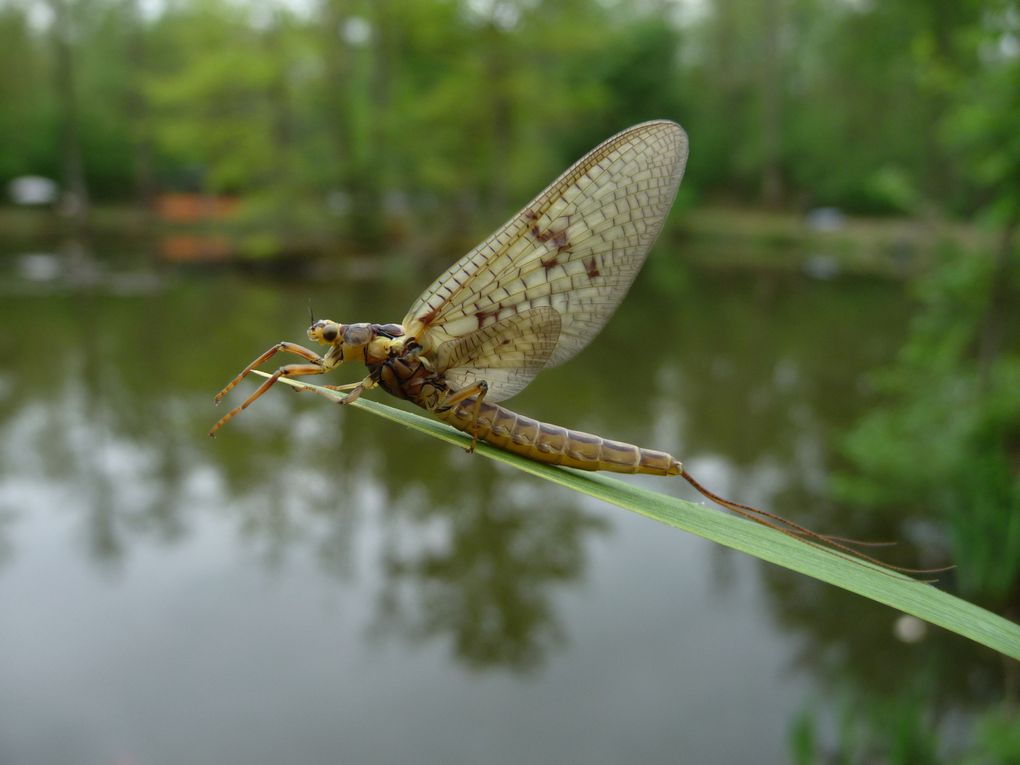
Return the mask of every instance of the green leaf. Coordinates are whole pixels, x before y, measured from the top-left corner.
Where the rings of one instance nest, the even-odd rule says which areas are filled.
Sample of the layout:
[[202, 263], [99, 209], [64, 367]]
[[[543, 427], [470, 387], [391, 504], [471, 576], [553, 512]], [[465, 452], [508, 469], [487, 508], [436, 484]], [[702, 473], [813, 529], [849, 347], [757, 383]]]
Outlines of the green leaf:
[[[721, 544], [856, 593], [954, 632], [1020, 661], [1020, 626], [988, 611], [922, 582], [793, 538], [777, 531], [710, 507], [650, 491], [609, 477], [601, 473], [590, 473], [539, 463], [479, 442], [476, 453], [552, 482]], [[443, 423], [373, 401], [361, 398], [350, 405], [465, 449], [470, 443], [470, 437]], [[281, 378], [279, 382], [314, 392], [339, 404], [344, 395], [310, 383]]]

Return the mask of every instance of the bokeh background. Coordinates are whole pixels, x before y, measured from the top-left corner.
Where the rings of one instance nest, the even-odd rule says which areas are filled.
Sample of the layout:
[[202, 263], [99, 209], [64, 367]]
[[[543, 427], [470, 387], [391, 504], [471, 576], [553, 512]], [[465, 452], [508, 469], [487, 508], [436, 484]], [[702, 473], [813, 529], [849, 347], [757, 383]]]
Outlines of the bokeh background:
[[[512, 403], [528, 415], [677, 453], [709, 487], [831, 533], [900, 542], [886, 557], [908, 566], [956, 565], [937, 584], [1017, 621], [1020, 615], [1020, 6], [1016, 2], [820, 0], [252, 0], [0, 0], [0, 763], [281, 762], [1020, 763], [1018, 664], [877, 605], [516, 474], [359, 413], [275, 390], [211, 441], [212, 395], [257, 353], [280, 339], [303, 340], [309, 307], [339, 321], [397, 321], [427, 282], [600, 140], [643, 119], [672, 118], [689, 130], [692, 155], [676, 207], [633, 292], [593, 347], [566, 366], [546, 373]], [[684, 487], [652, 477], [637, 484], [688, 497]]]

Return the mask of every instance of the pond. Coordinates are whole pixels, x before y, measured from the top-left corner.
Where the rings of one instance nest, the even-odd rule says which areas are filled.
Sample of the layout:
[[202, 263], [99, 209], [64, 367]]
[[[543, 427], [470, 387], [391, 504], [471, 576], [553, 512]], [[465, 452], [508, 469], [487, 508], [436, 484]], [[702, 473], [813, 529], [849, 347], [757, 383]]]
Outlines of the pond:
[[[341, 321], [395, 322], [442, 265], [382, 268], [391, 277], [285, 278], [271, 272], [172, 268], [78, 251], [7, 256], [0, 281], [4, 363], [0, 371], [0, 760], [7, 762], [225, 763], [392, 762], [780, 763], [789, 761], [808, 720], [826, 746], [839, 746], [839, 722], [861, 686], [881, 699], [945, 662], [932, 698], [944, 698], [943, 715], [964, 715], [995, 686], [996, 658], [932, 627], [916, 643], [898, 639], [898, 613], [554, 486], [354, 410], [342, 410], [315, 397], [274, 389], [211, 440], [205, 434], [220, 415], [211, 396], [250, 360], [277, 340], [305, 341], [308, 311]], [[660, 245], [623, 306], [598, 339], [574, 361], [544, 373], [509, 405], [533, 417], [674, 453], [707, 487], [829, 532], [886, 539], [896, 519], [857, 515], [832, 500], [827, 481], [840, 468], [840, 438], [869, 407], [868, 373], [894, 357], [912, 310], [901, 283], [685, 265], [681, 253]], [[698, 500], [681, 480], [627, 478], [645, 487]], [[340, 370], [331, 384], [359, 379], [361, 370]]]

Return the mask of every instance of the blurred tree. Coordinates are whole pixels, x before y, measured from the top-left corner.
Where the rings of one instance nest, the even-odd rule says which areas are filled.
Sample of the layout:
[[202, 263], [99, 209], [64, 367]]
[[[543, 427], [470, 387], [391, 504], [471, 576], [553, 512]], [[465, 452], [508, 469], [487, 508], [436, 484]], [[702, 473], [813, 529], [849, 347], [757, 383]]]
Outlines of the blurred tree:
[[979, 191], [988, 220], [1002, 232], [995, 258], [993, 290], [982, 332], [980, 360], [983, 379], [987, 382], [991, 366], [999, 355], [1007, 304], [1006, 294], [1012, 284], [1012, 261], [1015, 255], [1017, 230], [1020, 225], [1020, 132], [1014, 106], [1020, 99], [1020, 4], [1006, 0], [982, 5], [983, 11], [974, 24], [959, 34], [957, 47], [965, 49], [974, 66], [962, 71], [941, 67], [938, 74], [953, 108], [943, 125], [945, 138], [962, 155], [960, 165]]
[[984, 204], [988, 184], [973, 172], [980, 142], [1008, 141], [1009, 124], [982, 117], [983, 104], [1008, 90], [986, 58], [1010, 59], [1010, 43], [977, 42], [982, 26], [1015, 12], [1014, 3], [911, 0], [893, 4], [798, 0], [719, 0], [705, 4], [595, 0], [327, 0], [300, 6], [281, 1], [176, 0], [153, 8], [136, 0], [50, 0], [48, 19], [25, 0], [0, 5], [0, 83], [9, 94], [0, 110], [0, 133], [12, 148], [0, 161], [0, 176], [75, 167], [68, 146], [81, 144], [81, 174], [97, 198], [150, 197], [155, 187], [243, 194], [251, 220], [277, 229], [322, 226], [325, 200], [352, 240], [374, 249], [414, 224], [417, 233], [473, 239], [548, 182], [551, 173], [615, 131], [644, 119], [667, 117], [683, 121], [693, 138], [686, 188], [734, 202], [802, 207], [828, 204], [869, 213], [970, 212]]
[[142, 54], [145, 36], [144, 21], [135, 0], [92, 0], [88, 2], [74, 2], [72, 7], [75, 27], [75, 76], [80, 99], [81, 142], [84, 170], [92, 196], [109, 199], [144, 199], [140, 172], [144, 162], [139, 156], [143, 126], [147, 121], [147, 105], [141, 92], [145, 63]]
[[143, 77], [148, 65], [148, 29], [143, 17], [139, 0], [125, 0], [124, 15], [127, 31], [127, 61], [133, 74], [125, 86], [124, 109], [134, 127], [131, 131], [131, 144], [133, 151], [133, 164], [136, 194], [139, 202], [147, 209], [154, 204], [157, 187], [155, 174], [152, 126], [148, 100], [145, 95]]
[[63, 206], [66, 213], [75, 220], [83, 221], [87, 218], [89, 202], [82, 160], [82, 151], [80, 139], [80, 120], [75, 78], [74, 51], [75, 32], [67, 0], [49, 0], [53, 19], [51, 26], [55, 63], [55, 83], [60, 112], [61, 138], [61, 176], [63, 184]]
[[41, 174], [56, 178], [59, 174], [59, 158], [52, 148], [56, 143], [54, 132], [55, 95], [53, 87], [49, 85], [49, 74], [47, 70], [48, 51], [30, 27], [26, 10], [18, 4], [0, 4], [0, 92], [3, 96], [0, 112], [0, 144], [8, 149], [0, 153], [0, 180], [26, 174]]
[[274, 168], [273, 112], [270, 94], [276, 62], [264, 55], [259, 34], [250, 23], [249, 9], [217, 0], [207, 3], [174, 4], [157, 20], [154, 35], [159, 43], [154, 52], [153, 68], [145, 90], [153, 106], [154, 136], [165, 163], [179, 175], [178, 181], [194, 176], [203, 191], [234, 192], [255, 186]]
[[394, 62], [386, 60], [390, 36], [397, 33], [389, 27], [390, 16], [397, 25], [402, 21], [386, 2], [376, 4], [346, 0], [325, 0], [321, 10], [324, 20], [318, 45], [327, 75], [321, 86], [320, 97], [325, 120], [320, 123], [326, 132], [336, 168], [330, 180], [335, 190], [340, 193], [348, 210], [349, 236], [360, 246], [378, 247], [382, 240], [382, 180], [390, 163], [383, 159], [388, 155], [383, 148], [389, 116], [386, 111], [390, 96], [390, 67]]
[[954, 59], [963, 66], [947, 67], [944, 58], [929, 58], [933, 80], [949, 86], [945, 91], [950, 103], [945, 136], [984, 199], [984, 217], [1002, 233], [993, 252], [946, 252], [938, 268], [918, 284], [921, 307], [908, 342], [895, 365], [879, 378], [880, 388], [890, 399], [862, 422], [848, 441], [849, 454], [861, 476], [841, 482], [845, 497], [870, 504], [934, 508], [942, 512], [950, 532], [952, 555], [963, 594], [1016, 615], [1020, 610], [1020, 422], [1020, 327], [1014, 307], [1020, 302], [1016, 233], [1020, 215], [1020, 141], [1016, 128], [1015, 105], [1020, 97], [1020, 16], [1015, 3], [1003, 2], [985, 6], [969, 26], [957, 30], [952, 43], [962, 49]]

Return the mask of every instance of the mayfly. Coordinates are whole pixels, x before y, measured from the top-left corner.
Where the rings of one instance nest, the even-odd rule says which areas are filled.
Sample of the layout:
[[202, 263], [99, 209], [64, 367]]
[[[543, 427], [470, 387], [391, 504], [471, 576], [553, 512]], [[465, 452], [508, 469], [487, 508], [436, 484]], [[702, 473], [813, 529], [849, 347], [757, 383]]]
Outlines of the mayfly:
[[779, 516], [719, 497], [698, 483], [673, 455], [545, 423], [514, 413], [498, 403], [523, 390], [541, 370], [569, 361], [599, 333], [630, 287], [660, 231], [676, 195], [688, 157], [688, 136], [677, 123], [659, 120], [640, 124], [613, 136], [585, 155], [491, 236], [451, 266], [416, 300], [400, 324], [344, 323], [314, 319], [306, 334], [310, 340], [329, 347], [324, 356], [293, 342], [279, 342], [259, 356], [214, 397], [217, 403], [252, 371], [278, 353], [294, 354], [305, 361], [280, 367], [239, 406], [231, 410], [211, 428], [211, 436], [282, 378], [323, 374], [347, 362], [364, 362], [369, 373], [359, 383], [332, 388], [350, 391], [341, 403], [350, 403], [375, 386], [419, 406], [472, 437], [471, 451], [478, 440], [536, 461], [584, 470], [681, 476], [705, 497], [747, 518], [816, 544], [823, 544], [859, 558], [873, 559], [847, 546], [850, 540], [818, 534]]

